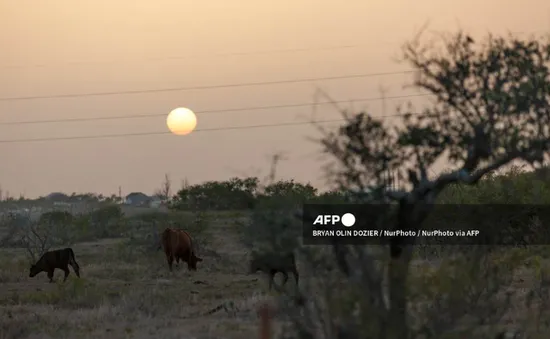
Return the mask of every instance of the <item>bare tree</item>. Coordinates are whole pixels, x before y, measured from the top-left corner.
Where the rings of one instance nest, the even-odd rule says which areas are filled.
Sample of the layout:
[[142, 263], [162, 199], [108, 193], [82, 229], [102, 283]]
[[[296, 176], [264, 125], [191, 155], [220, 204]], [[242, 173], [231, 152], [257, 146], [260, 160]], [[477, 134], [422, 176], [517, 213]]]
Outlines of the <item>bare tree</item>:
[[27, 253], [29, 259], [36, 263], [39, 257], [50, 249], [52, 245], [52, 239], [51, 230], [46, 229], [46, 228], [38, 223], [31, 223], [23, 233], [21, 237], [21, 242]]
[[283, 161], [288, 160], [287, 156], [282, 152], [277, 152], [270, 156], [271, 163], [270, 166], [270, 170], [264, 180], [267, 184], [272, 184], [275, 182], [277, 169], [281, 161]]
[[4, 235], [0, 239], [0, 247], [13, 247], [19, 245], [20, 238], [21, 234], [21, 230], [27, 226], [30, 221], [29, 217], [27, 216], [17, 214], [8, 212], [3, 212], [0, 218], [0, 227], [4, 229], [5, 231]]
[[72, 239], [70, 230], [72, 223], [72, 215], [65, 211], [50, 211], [42, 214], [38, 220], [33, 216], [33, 209], [31, 208], [25, 213], [19, 212], [9, 220], [12, 232], [8, 240], [13, 243], [13, 239], [16, 239], [16, 245], [23, 247], [26, 250], [29, 260], [35, 261], [44, 253], [49, 250], [54, 246], [63, 245], [70, 245]]
[[[398, 111], [403, 114], [403, 125], [392, 126], [365, 113], [347, 116], [347, 123], [336, 132], [329, 133], [321, 140], [325, 151], [336, 159], [340, 166], [330, 174], [342, 190], [355, 192], [362, 201], [376, 203], [397, 203], [393, 229], [418, 230], [432, 210], [439, 194], [451, 184], [475, 185], [486, 175], [514, 161], [522, 161], [536, 168], [541, 166], [550, 149], [550, 75], [547, 65], [550, 61], [550, 42], [533, 39], [523, 40], [512, 36], [504, 38], [490, 36], [482, 43], [476, 45], [472, 37], [461, 32], [445, 40], [441, 49], [420, 44], [418, 39], [404, 46], [404, 59], [418, 71], [414, 86], [434, 95], [434, 103], [419, 114], [410, 107]], [[308, 285], [292, 299], [296, 312], [286, 310], [294, 325], [294, 335], [286, 334], [286, 338], [441, 338], [460, 327], [462, 338], [477, 334], [476, 327], [501, 319], [504, 313], [491, 305], [479, 303], [473, 327], [464, 330], [464, 318], [472, 315], [472, 308], [456, 302], [443, 311], [435, 305], [435, 296], [429, 303], [436, 311], [427, 312], [423, 324], [413, 328], [410, 298], [412, 293], [408, 282], [415, 238], [393, 238], [380, 257], [370, 246], [333, 244], [331, 256], [342, 277], [335, 283], [355, 286], [356, 290], [347, 295], [350, 307], [339, 305], [335, 310], [331, 302], [345, 288], [334, 290], [321, 300], [318, 293], [306, 293], [316, 286]], [[428, 170], [440, 158], [445, 158], [457, 169], [429, 179]], [[471, 263], [475, 263], [478, 276], [489, 273], [477, 264], [489, 263], [481, 252], [472, 250], [469, 257]], [[383, 175], [389, 171], [396, 173], [400, 180], [400, 188], [387, 189]], [[314, 259], [309, 249], [301, 248], [304, 260], [320, 265], [320, 259]], [[323, 275], [323, 285], [330, 279]], [[366, 198], [362, 192], [371, 192]]]
[[180, 185], [180, 189], [186, 189], [190, 187], [190, 186], [189, 182], [187, 178], [183, 178], [185, 179], [182, 179]]
[[172, 195], [171, 184], [171, 180], [168, 174], [166, 173], [163, 181], [161, 185], [161, 188], [156, 191], [155, 194], [160, 197], [163, 201], [169, 199]]
[[53, 229], [42, 224], [38, 221], [34, 220], [32, 214], [33, 211], [31, 207], [26, 213], [20, 212], [7, 214], [2, 217], [1, 226], [7, 228], [7, 232], [0, 242], [0, 246], [20, 246], [24, 248], [27, 253], [29, 260], [36, 261], [38, 257], [51, 248], [53, 239]]

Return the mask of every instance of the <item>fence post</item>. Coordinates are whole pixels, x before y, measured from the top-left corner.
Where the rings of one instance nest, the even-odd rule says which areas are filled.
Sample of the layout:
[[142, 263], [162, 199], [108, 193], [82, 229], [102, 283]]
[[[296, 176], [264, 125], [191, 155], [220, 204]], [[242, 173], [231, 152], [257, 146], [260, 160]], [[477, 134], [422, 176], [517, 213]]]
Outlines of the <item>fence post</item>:
[[259, 310], [260, 320], [260, 339], [270, 339], [271, 329], [271, 311], [268, 304], [266, 303], [265, 303], [260, 306]]

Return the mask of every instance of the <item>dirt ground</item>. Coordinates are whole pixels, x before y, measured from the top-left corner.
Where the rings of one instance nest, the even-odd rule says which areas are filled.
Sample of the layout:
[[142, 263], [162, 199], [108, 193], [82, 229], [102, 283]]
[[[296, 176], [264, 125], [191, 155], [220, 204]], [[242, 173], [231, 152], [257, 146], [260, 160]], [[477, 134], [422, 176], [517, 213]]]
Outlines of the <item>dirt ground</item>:
[[[49, 284], [45, 272], [33, 278], [28, 277], [29, 262], [23, 249], [0, 249], [0, 339], [35, 338], [95, 338], [99, 337], [118, 338], [255, 338], [259, 334], [258, 304], [268, 299], [266, 279], [261, 275], [246, 275], [246, 251], [239, 245], [236, 233], [227, 224], [221, 223], [215, 227], [209, 227], [210, 246], [216, 249], [217, 255], [204, 253], [197, 272], [188, 272], [186, 264], [181, 264], [170, 274], [163, 252], [143, 254], [124, 244], [124, 239], [108, 239], [98, 242], [76, 244], [72, 246], [81, 269], [81, 280], [72, 271], [66, 283], [62, 283], [63, 271], [56, 271], [55, 276], [56, 283]], [[204, 314], [220, 305], [227, 307], [209, 315]]]

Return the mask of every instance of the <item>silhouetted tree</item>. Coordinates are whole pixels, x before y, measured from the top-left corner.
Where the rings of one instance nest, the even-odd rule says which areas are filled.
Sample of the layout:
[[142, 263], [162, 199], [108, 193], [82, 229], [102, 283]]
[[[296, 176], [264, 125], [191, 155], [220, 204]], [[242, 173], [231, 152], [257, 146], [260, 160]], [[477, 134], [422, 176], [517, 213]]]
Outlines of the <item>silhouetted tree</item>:
[[[519, 160], [536, 167], [541, 165], [550, 148], [550, 43], [529, 39], [491, 37], [477, 45], [469, 35], [459, 33], [444, 42], [443, 50], [428, 48], [415, 41], [404, 46], [405, 58], [421, 75], [414, 81], [415, 86], [432, 94], [434, 98], [433, 105], [418, 113], [411, 107], [398, 111], [403, 114], [403, 125], [391, 124], [365, 113], [347, 116], [347, 122], [335, 132], [327, 134], [322, 141], [325, 151], [336, 159], [340, 166], [330, 173], [343, 191], [372, 192], [362, 201], [376, 203], [397, 202], [396, 222], [390, 227], [403, 230], [419, 230], [430, 213], [439, 194], [451, 184], [475, 185], [486, 175], [513, 161]], [[315, 295], [303, 290], [306, 302], [299, 298], [296, 306], [299, 312], [287, 312], [295, 326], [296, 338], [384, 338], [401, 339], [414, 337], [439, 338], [456, 328], [459, 320], [468, 315], [472, 316], [471, 309], [453, 309], [452, 316], [433, 313], [418, 332], [412, 330], [409, 317], [407, 280], [413, 251], [414, 238], [394, 238], [386, 249], [389, 259], [385, 269], [377, 269], [379, 263], [368, 246], [333, 244], [333, 255], [338, 268], [350, 284], [356, 286], [362, 292], [352, 298], [353, 302], [344, 317], [328, 319], [323, 313], [308, 317], [303, 315], [316, 310]], [[446, 158], [457, 169], [430, 179], [427, 174], [430, 167], [440, 158]], [[402, 185], [396, 189], [388, 189], [384, 182], [384, 172], [396, 173]], [[478, 318], [477, 324], [482, 325], [491, 314], [490, 312]], [[312, 326], [312, 320], [324, 319], [323, 326]], [[385, 271], [389, 275], [386, 286]], [[285, 338], [293, 337], [287, 332]]]

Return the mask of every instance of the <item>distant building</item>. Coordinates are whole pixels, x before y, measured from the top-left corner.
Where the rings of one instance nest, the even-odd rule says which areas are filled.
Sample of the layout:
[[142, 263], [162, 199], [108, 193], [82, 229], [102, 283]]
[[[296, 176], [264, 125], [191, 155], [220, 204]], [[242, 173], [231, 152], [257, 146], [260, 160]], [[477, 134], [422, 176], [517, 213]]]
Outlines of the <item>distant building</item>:
[[149, 203], [149, 207], [154, 208], [159, 208], [162, 204], [163, 202], [161, 198], [157, 196], [153, 196], [150, 201]]
[[152, 199], [147, 195], [143, 193], [139, 192], [134, 192], [129, 194], [128, 194], [125, 199], [125, 204], [135, 206], [148, 206], [150, 203]]
[[63, 193], [59, 192], [55, 192], [51, 193], [45, 197], [47, 201], [48, 200], [54, 202], [66, 202], [71, 199], [70, 198], [69, 196]]

